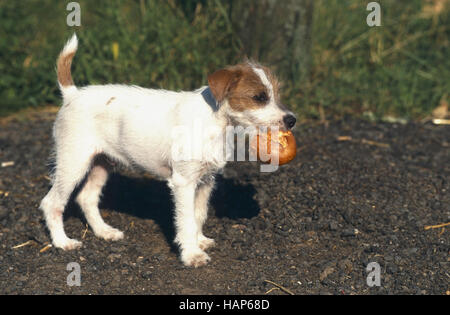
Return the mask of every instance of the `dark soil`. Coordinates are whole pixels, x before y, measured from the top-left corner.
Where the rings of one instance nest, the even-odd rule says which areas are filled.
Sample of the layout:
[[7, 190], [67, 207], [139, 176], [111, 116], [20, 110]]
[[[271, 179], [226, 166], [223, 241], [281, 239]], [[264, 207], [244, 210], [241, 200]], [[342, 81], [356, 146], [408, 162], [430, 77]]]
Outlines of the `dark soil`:
[[[172, 203], [168, 188], [164, 183], [138, 173], [122, 171], [112, 175], [105, 189], [101, 209], [106, 222], [124, 231], [126, 238], [117, 242], [109, 242], [96, 238], [86, 225], [78, 207], [72, 202], [66, 210], [65, 228], [68, 235], [84, 241], [81, 249], [69, 252], [53, 248], [40, 252], [50, 240], [38, 204], [49, 189], [48, 172], [48, 159], [51, 149], [51, 126], [54, 116], [47, 113], [24, 121], [14, 120], [0, 125], [0, 162], [14, 161], [14, 166], [0, 167], [0, 293], [7, 294], [266, 294], [287, 294], [264, 280], [275, 282], [296, 294], [444, 294], [450, 290], [449, 227], [425, 229], [426, 225], [436, 225], [450, 221], [450, 127], [413, 123], [407, 125], [381, 124], [353, 120], [333, 122], [327, 127], [323, 125], [306, 125], [297, 127], [298, 155], [294, 161], [273, 174], [262, 174], [255, 163], [235, 163], [229, 165], [219, 179], [204, 234], [215, 239], [218, 246], [208, 251], [212, 260], [207, 266], [196, 269], [184, 267], [179, 260], [177, 249], [173, 244]], [[371, 261], [381, 265], [381, 287], [369, 287], [366, 282], [368, 274], [366, 267]], [[67, 286], [66, 279], [70, 272], [65, 269], [70, 262], [77, 262], [81, 267], [81, 286]], [[25, 246], [13, 248], [26, 242]]]

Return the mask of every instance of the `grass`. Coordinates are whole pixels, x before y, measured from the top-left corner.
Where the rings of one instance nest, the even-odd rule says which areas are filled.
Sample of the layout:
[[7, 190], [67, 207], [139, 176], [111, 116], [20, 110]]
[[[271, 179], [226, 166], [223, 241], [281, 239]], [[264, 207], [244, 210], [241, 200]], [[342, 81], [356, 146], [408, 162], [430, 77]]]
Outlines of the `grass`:
[[382, 27], [368, 28], [365, 21], [367, 1], [353, 1], [319, 0], [316, 6], [314, 30], [314, 55], [315, 63], [312, 79], [308, 82], [307, 101], [313, 113], [315, 108], [323, 108], [325, 112], [338, 114], [349, 113], [372, 113], [378, 117], [390, 115], [416, 119], [427, 115], [438, 105], [441, 98], [450, 88], [450, 75], [449, 44], [450, 27], [448, 17], [449, 10], [433, 11], [429, 12], [427, 8], [435, 3], [444, 1], [427, 2], [423, 1], [379, 1], [382, 8]]
[[[242, 56], [240, 44], [227, 14], [229, 2], [222, 0], [150, 0], [78, 1], [82, 9], [81, 27], [67, 27], [66, 22], [66, 1], [30, 0], [25, 1], [0, 1], [0, 116], [26, 108], [61, 103], [54, 70], [56, 58], [65, 41], [75, 30], [80, 38], [80, 50], [74, 61], [73, 74], [77, 85], [110, 83], [114, 82], [134, 84], [156, 88], [190, 90], [206, 84], [207, 74], [222, 66], [239, 61]], [[378, 1], [382, 8], [382, 26], [370, 28], [366, 23], [366, 6], [369, 1], [353, 0], [316, 0], [312, 38], [312, 60], [311, 76], [297, 83], [284, 82], [283, 101], [305, 118], [338, 117], [345, 115], [363, 115], [380, 118], [390, 116], [418, 119], [427, 116], [450, 90], [450, 65], [449, 40], [450, 36], [449, 7], [445, 0], [390, 0]]]

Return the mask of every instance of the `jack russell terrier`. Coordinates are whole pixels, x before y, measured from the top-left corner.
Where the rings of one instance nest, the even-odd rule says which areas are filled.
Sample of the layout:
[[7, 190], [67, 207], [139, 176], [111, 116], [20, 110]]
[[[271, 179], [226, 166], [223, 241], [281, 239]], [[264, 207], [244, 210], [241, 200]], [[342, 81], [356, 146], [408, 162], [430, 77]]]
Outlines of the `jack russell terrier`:
[[[123, 239], [124, 233], [103, 222], [98, 206], [103, 186], [107, 180], [109, 168], [108, 160], [116, 161], [125, 165], [139, 167], [166, 180], [172, 191], [175, 204], [175, 219], [176, 233], [175, 242], [179, 245], [182, 262], [187, 266], [199, 267], [211, 260], [204, 250], [214, 245], [214, 240], [203, 235], [202, 228], [207, 216], [208, 203], [214, 184], [214, 175], [225, 166], [227, 160], [216, 157], [221, 150], [219, 145], [227, 126], [274, 126], [286, 130], [293, 128], [296, 122], [295, 115], [280, 103], [278, 80], [267, 68], [249, 61], [217, 71], [208, 77], [209, 85], [191, 92], [176, 92], [121, 85], [95, 85], [79, 88], [75, 86], [71, 76], [71, 64], [78, 46], [77, 36], [73, 35], [60, 54], [57, 61], [57, 73], [59, 86], [63, 97], [63, 103], [55, 121], [53, 131], [56, 165], [52, 175], [52, 187], [40, 204], [55, 247], [69, 250], [81, 247], [81, 242], [70, 238], [65, 234], [63, 226], [63, 212], [72, 193], [78, 185], [82, 185], [76, 199], [95, 235], [107, 240]], [[180, 126], [189, 131], [195, 128], [194, 122], [215, 127], [215, 131], [202, 134], [204, 155], [196, 159], [177, 158], [174, 149], [186, 138], [170, 136]]]

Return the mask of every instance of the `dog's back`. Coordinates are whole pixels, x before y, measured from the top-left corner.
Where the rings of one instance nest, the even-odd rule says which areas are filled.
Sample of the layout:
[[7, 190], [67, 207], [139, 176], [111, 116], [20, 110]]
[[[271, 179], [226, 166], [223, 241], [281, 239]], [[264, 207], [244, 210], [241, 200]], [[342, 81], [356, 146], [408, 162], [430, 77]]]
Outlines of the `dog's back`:
[[[171, 159], [171, 152], [173, 137], [172, 131], [175, 127], [182, 126], [192, 129], [197, 119], [207, 125], [217, 123], [213, 119], [213, 109], [205, 101], [202, 93], [206, 87], [192, 92], [178, 92], [163, 90], [146, 89], [141, 87], [115, 84], [101, 85], [93, 85], [85, 87], [77, 88], [72, 78], [70, 68], [78, 46], [75, 34], [68, 42], [59, 56], [57, 63], [58, 82], [63, 96], [63, 105], [58, 114], [54, 127], [54, 135], [56, 143], [56, 151], [67, 151], [64, 147], [71, 146], [91, 152], [90, 154], [103, 153], [110, 156], [126, 165], [135, 164], [163, 176], [160, 171]], [[84, 143], [79, 143], [82, 138]]]

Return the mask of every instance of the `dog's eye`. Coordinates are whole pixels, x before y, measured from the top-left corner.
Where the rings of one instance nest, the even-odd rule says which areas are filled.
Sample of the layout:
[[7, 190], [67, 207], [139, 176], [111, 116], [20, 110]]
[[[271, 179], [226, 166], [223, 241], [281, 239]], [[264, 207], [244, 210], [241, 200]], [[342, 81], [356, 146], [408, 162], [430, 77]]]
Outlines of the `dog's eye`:
[[268, 101], [267, 93], [263, 92], [257, 95], [253, 96], [253, 100], [258, 101], [256, 102], [264, 103]]

